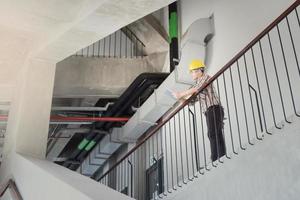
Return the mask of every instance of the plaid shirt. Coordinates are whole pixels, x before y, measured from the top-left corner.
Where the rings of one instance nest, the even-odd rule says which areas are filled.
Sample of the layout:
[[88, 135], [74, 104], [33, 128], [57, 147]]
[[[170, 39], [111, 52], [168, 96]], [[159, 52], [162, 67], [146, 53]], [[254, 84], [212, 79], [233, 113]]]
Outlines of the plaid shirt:
[[[214, 105], [221, 105], [220, 102], [219, 98], [217, 94], [213, 85], [214, 84], [210, 84], [204, 89], [200, 92], [198, 96], [198, 101], [199, 99], [202, 110], [203, 113], [207, 111], [208, 108]], [[210, 76], [208, 74], [204, 73], [202, 77], [198, 79], [197, 79], [196, 83], [191, 87], [195, 88], [200, 89], [203, 84], [210, 79]]]

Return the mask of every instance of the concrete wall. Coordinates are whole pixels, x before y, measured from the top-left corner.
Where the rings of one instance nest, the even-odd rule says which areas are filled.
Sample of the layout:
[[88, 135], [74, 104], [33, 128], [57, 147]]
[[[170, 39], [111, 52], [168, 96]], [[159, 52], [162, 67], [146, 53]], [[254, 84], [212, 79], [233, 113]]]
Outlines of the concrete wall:
[[146, 72], [154, 72], [155, 70], [151, 66], [147, 64], [146, 58], [132, 58], [134, 59], [116, 58], [117, 59], [91, 57], [87, 58], [83, 57], [69, 57], [69, 58], [57, 64], [54, 89], [54, 97], [74, 97], [97, 96], [113, 96], [118, 97], [132, 82], [139, 74]]
[[14, 200], [12, 194], [10, 190], [9, 189], [7, 190], [6, 191], [1, 198], [1, 200]]
[[299, 132], [300, 128], [300, 120], [292, 125], [285, 127], [284, 133], [282, 132], [273, 136], [268, 136], [264, 141], [250, 148], [231, 160], [226, 160], [225, 163], [202, 176], [201, 176], [178, 191], [168, 195], [167, 199], [178, 200], [182, 199], [191, 200], [201, 199], [226, 200], [228, 199], [235, 200], [241, 199], [246, 200], [280, 200], [284, 199], [295, 200], [299, 198], [300, 189], [300, 175], [299, 171], [300, 163], [300, 156], [296, 153], [300, 151], [298, 142], [300, 138]]
[[251, 1], [241, 0], [243, 1], [235, 0], [231, 1], [213, 0], [186, 0], [181, 2], [181, 32], [184, 34], [188, 27], [198, 18], [205, 18], [214, 15], [215, 21], [215, 35], [213, 39], [213, 47], [212, 60], [208, 63], [207, 63], [211, 73], [213, 74], [227, 62], [252, 39], [285, 10], [290, 5], [295, 1], [293, 0], [262, 0], [264, 1], [257, 0]]
[[[121, 199], [132, 199], [89, 179], [72, 171], [45, 160], [41, 160], [18, 154], [11, 154], [7, 161], [1, 166], [1, 182], [10, 178], [14, 179], [21, 194], [24, 200], [56, 199], [73, 200], [110, 199], [114, 200]], [[13, 177], [8, 176], [8, 174], [13, 174]], [[31, 173], [34, 172], [34, 175]]]

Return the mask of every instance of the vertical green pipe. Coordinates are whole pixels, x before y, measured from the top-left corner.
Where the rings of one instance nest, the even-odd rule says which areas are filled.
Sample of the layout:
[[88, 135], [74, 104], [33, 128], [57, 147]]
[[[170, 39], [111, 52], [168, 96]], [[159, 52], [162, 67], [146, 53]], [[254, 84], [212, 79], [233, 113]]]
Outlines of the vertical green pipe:
[[175, 66], [178, 65], [178, 57], [179, 59], [178, 52], [178, 23], [177, 6], [177, 2], [175, 2], [169, 5], [169, 34], [170, 52], [170, 72], [174, 70]]

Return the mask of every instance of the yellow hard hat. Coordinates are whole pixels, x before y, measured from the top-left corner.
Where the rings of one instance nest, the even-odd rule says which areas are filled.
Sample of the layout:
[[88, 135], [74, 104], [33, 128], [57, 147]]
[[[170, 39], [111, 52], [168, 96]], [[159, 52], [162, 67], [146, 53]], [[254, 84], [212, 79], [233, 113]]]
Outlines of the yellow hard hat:
[[195, 60], [192, 60], [189, 66], [189, 71], [195, 70], [198, 69], [206, 67], [205, 66], [204, 62], [202, 60], [198, 59], [193, 59]]

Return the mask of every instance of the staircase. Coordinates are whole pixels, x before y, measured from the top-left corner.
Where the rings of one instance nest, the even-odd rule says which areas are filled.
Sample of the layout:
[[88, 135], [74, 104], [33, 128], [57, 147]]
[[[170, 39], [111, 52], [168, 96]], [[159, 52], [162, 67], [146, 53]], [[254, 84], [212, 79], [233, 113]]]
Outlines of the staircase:
[[[299, 131], [300, 103], [299, 85], [300, 81], [299, 52], [300, 27], [298, 11], [300, 0], [296, 2], [266, 28], [207, 82], [199, 89], [199, 93], [192, 96], [186, 102], [176, 105], [152, 127], [146, 133], [136, 146], [110, 168], [108, 163], [92, 176], [97, 181], [138, 200], [147, 199], [179, 199], [186, 198], [189, 184], [194, 191], [197, 191], [192, 185], [203, 177], [207, 183], [203, 190], [203, 199], [212, 198], [206, 194], [217, 194], [216, 189], [225, 190], [226, 181], [230, 180], [230, 187], [239, 186], [244, 188], [253, 181], [250, 176], [243, 187], [243, 180], [238, 180], [243, 172], [256, 174], [254, 170], [260, 170], [262, 167], [248, 167], [252, 164], [256, 166], [267, 165], [263, 172], [269, 174], [265, 177], [276, 176], [276, 172], [267, 170], [280, 162], [278, 158], [288, 156], [290, 152], [299, 150], [298, 145], [293, 141], [299, 138], [295, 132]], [[192, 103], [203, 90], [212, 83], [216, 89], [225, 113], [225, 117], [223, 133], [226, 141], [226, 155], [219, 158], [215, 163], [210, 160], [210, 144], [206, 134], [207, 131], [205, 117], [202, 113], [201, 102]], [[267, 190], [264, 194], [256, 194], [256, 187], [262, 186], [269, 187], [264, 184], [251, 185], [250, 192], [254, 190], [253, 198], [264, 199], [272, 199]], [[299, 163], [299, 158], [286, 159], [294, 169]], [[280, 148], [287, 148], [289, 143], [294, 150], [280, 151]], [[261, 181], [263, 173], [257, 172], [257, 181]], [[182, 191], [185, 196], [175, 197], [177, 191]], [[279, 170], [278, 177], [277, 181], [286, 174]], [[240, 199], [244, 196], [232, 188], [229, 192], [235, 191]], [[286, 137], [281, 135], [283, 131], [290, 135]], [[188, 199], [199, 199], [198, 195]], [[240, 176], [234, 176], [236, 169]], [[211, 191], [204, 193], [208, 186]], [[287, 140], [280, 145], [280, 140]], [[219, 175], [223, 181], [218, 182]], [[273, 150], [277, 144], [279, 149]], [[280, 155], [276, 157], [272, 152]], [[298, 172], [293, 169], [289, 172]], [[221, 196], [213, 199], [222, 199]]]

